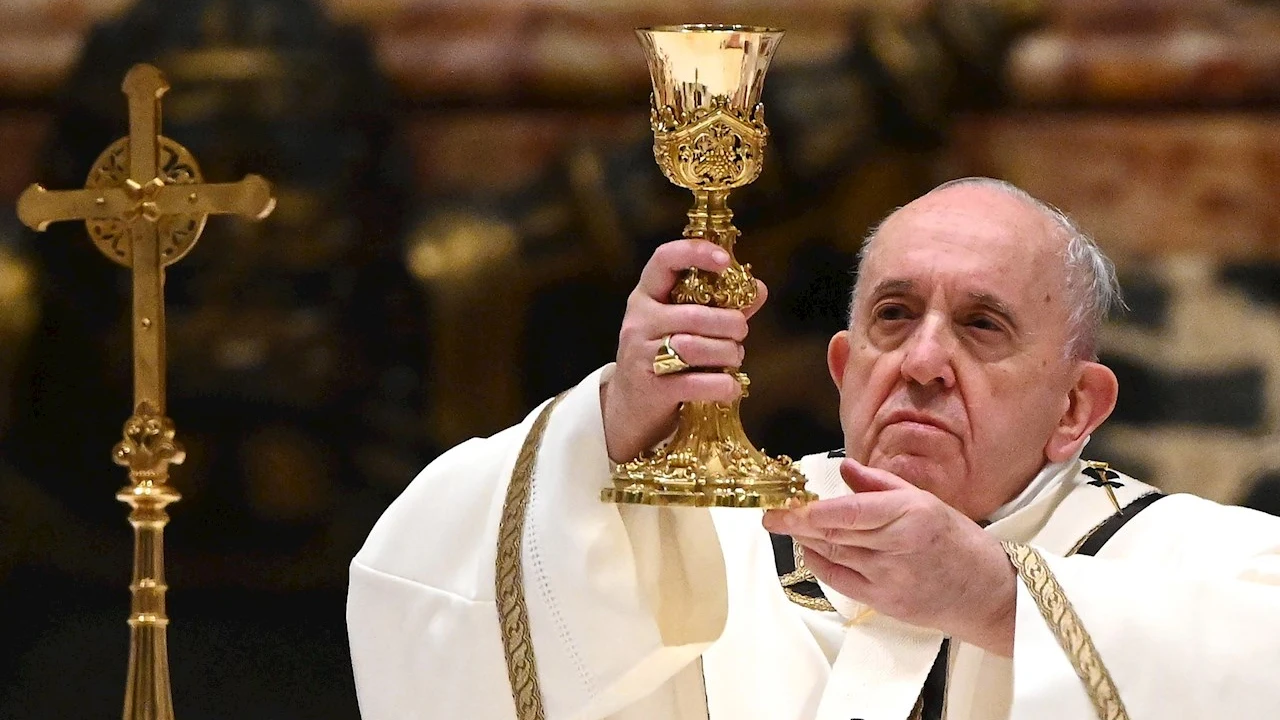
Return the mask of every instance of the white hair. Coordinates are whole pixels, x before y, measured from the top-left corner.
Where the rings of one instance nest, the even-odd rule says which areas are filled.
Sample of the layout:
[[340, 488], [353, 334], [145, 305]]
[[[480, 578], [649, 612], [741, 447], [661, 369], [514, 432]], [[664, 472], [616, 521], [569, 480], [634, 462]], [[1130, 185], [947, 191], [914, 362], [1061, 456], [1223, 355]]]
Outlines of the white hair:
[[[948, 181], [934, 188], [930, 193], [961, 185], [979, 185], [996, 189], [1026, 203], [1044, 214], [1064, 234], [1066, 242], [1062, 254], [1069, 311], [1069, 335], [1065, 350], [1069, 358], [1096, 360], [1101, 326], [1113, 308], [1124, 308], [1113, 263], [1090, 237], [1065, 213], [1007, 181], [986, 177], [966, 177]], [[867, 234], [859, 253], [859, 264], [865, 261], [878, 235], [882, 221]], [[853, 290], [853, 302], [858, 296], [862, 276], [859, 271]], [[853, 318], [853, 303], [851, 303], [850, 322]]]

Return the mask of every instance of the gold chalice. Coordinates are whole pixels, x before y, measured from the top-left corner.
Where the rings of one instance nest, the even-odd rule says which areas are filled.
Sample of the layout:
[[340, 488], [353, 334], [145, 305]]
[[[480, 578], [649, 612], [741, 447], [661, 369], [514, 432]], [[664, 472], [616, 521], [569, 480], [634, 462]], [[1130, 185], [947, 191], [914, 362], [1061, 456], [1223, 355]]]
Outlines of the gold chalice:
[[[714, 241], [732, 255], [739, 234], [726, 203], [729, 192], [754, 181], [759, 175], [768, 134], [760, 98], [765, 73], [783, 32], [775, 29], [729, 25], [683, 25], [638, 29], [637, 33], [646, 55], [653, 87], [651, 116], [655, 159], [670, 182], [691, 190], [695, 198], [682, 236]], [[605, 502], [654, 505], [776, 508], [815, 498], [804, 489], [805, 480], [786, 456], [771, 458], [759, 450], [745, 437], [737, 400], [731, 404], [688, 402], [681, 406], [676, 431], [666, 446], [614, 468], [613, 486], [601, 491]], [[734, 260], [722, 275], [690, 269], [672, 291], [672, 302], [741, 309], [753, 304], [758, 290], [749, 267]], [[745, 398], [749, 380], [738, 368], [724, 368], [741, 382]]]

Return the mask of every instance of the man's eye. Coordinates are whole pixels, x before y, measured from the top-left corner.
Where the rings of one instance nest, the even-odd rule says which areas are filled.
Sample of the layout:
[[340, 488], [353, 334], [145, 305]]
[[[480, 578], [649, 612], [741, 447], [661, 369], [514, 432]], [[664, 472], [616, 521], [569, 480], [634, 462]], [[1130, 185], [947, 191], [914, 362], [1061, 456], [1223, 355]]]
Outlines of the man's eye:
[[878, 320], [887, 321], [893, 321], [907, 319], [909, 315], [907, 308], [899, 304], [887, 304], [877, 307], [874, 313], [874, 317]]
[[992, 331], [997, 331], [1001, 330], [1001, 325], [988, 316], [976, 316], [965, 322], [968, 326], [979, 330]]

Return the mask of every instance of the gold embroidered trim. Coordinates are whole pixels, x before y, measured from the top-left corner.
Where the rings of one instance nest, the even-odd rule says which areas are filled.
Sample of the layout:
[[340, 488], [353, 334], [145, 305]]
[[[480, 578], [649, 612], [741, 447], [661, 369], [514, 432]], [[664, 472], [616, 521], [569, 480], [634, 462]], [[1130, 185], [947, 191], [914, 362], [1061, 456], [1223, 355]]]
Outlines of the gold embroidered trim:
[[780, 576], [779, 580], [786, 596], [792, 602], [808, 609], [820, 611], [835, 612], [834, 606], [824, 597], [813, 598], [790, 589], [795, 585], [808, 581], [816, 581], [816, 577], [804, 562], [803, 547], [793, 540], [793, 559], [795, 570]]
[[806, 567], [804, 562], [803, 547], [793, 539], [792, 543], [793, 559], [793, 571], [787, 573], [779, 577], [780, 583], [785, 587], [790, 587], [796, 584], [808, 581], [815, 581], [816, 579], [811, 570]]
[[538, 451], [551, 413], [565, 395], [561, 394], [551, 401], [536, 418], [519, 452], [505, 497], [499, 528], [496, 570], [496, 601], [509, 679], [518, 720], [546, 720], [532, 642], [524, 588], [522, 568], [523, 531]]
[[1040, 612], [1081, 679], [1100, 720], [1129, 720], [1128, 716], [1113, 680], [1083, 624], [1044, 559], [1034, 548], [1004, 540], [1002, 546], [1034, 599]]
[[779, 582], [785, 587], [790, 587], [807, 581], [811, 581], [815, 579], [811, 572], [806, 570], [795, 570], [779, 577]]
[[792, 602], [808, 609], [827, 612], [836, 612], [835, 608], [825, 597], [815, 598], [807, 596], [795, 591], [788, 587], [782, 588], [788, 599]]

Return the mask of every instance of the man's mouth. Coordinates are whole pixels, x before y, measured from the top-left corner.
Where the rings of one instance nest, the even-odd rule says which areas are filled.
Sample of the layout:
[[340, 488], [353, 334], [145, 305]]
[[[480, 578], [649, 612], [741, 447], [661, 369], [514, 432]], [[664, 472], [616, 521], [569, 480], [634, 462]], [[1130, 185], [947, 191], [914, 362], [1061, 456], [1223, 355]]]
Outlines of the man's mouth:
[[921, 412], [909, 410], [898, 410], [893, 412], [888, 416], [883, 426], [887, 427], [897, 425], [917, 426], [919, 429], [939, 431], [954, 434], [947, 424], [934, 416]]

